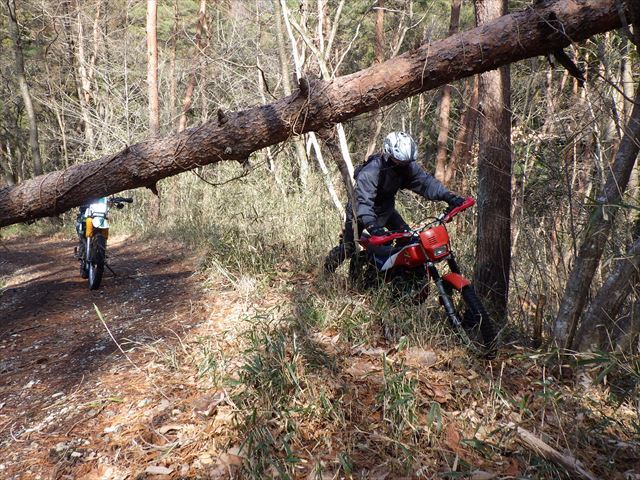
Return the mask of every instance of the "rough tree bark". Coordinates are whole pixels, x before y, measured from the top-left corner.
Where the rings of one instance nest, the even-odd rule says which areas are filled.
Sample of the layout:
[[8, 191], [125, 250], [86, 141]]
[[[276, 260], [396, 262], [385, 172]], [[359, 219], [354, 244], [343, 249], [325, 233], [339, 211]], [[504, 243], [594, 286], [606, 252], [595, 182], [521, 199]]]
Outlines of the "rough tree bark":
[[25, 106], [29, 123], [29, 142], [32, 156], [34, 177], [43, 173], [39, 147], [38, 128], [35, 112], [25, 74], [24, 65], [24, 60], [21, 43], [21, 39], [16, 15], [15, 0], [6, 0], [6, 4], [8, 9], [8, 27], [13, 46], [16, 69], [16, 76], [20, 90]]
[[608, 328], [617, 317], [624, 302], [633, 288], [638, 282], [638, 270], [640, 266], [640, 238], [637, 238], [628, 250], [625, 256], [619, 260], [608, 277], [585, 313], [584, 318], [576, 335], [576, 345], [578, 350], [585, 350], [594, 345], [601, 347], [606, 341]]
[[0, 169], [3, 173], [3, 177], [6, 185], [12, 186], [16, 184], [16, 179], [12, 167], [10, 158], [8, 156], [5, 160], [5, 147], [1, 139], [0, 141]]
[[[481, 108], [479, 123], [478, 194], [478, 221], [474, 277], [475, 287], [479, 295], [486, 300], [486, 306], [495, 317], [502, 320], [506, 319], [507, 312], [511, 251], [511, 120], [510, 95], [510, 73], [508, 65], [480, 74], [479, 97]], [[507, 0], [476, 0], [476, 17], [480, 29], [488, 22], [503, 15], [507, 8]]]
[[584, 308], [591, 283], [605, 247], [615, 216], [617, 206], [620, 202], [629, 181], [631, 172], [640, 151], [640, 88], [635, 96], [635, 104], [630, 118], [624, 130], [624, 135], [605, 183], [603, 191], [597, 200], [598, 204], [593, 210], [584, 235], [584, 239], [581, 245], [568, 279], [554, 327], [555, 341], [566, 348], [570, 348], [573, 342], [574, 333], [578, 323], [578, 319]]
[[460, 121], [460, 126], [456, 135], [450, 159], [449, 166], [446, 170], [445, 179], [445, 184], [449, 185], [454, 181], [458, 170], [463, 170], [465, 166], [469, 164], [471, 160], [478, 114], [479, 80], [477, 74], [470, 82], [471, 96], [469, 102], [466, 106]]
[[[283, 82], [283, 89], [286, 96], [291, 95], [292, 89], [292, 77], [289, 71], [289, 60], [286, 51], [286, 47], [285, 30], [283, 26], [283, 22], [286, 16], [280, 0], [273, 0], [274, 4], [276, 20], [276, 36]], [[306, 183], [309, 170], [309, 166], [307, 157], [305, 153], [303, 138], [295, 137], [293, 143], [298, 161], [298, 180], [303, 187]], [[296, 80], [301, 74], [301, 65], [302, 61], [299, 57], [298, 50], [289, 28], [287, 28], [288, 33], [291, 38], [291, 49], [294, 62], [294, 67], [296, 71]]]
[[169, 62], [170, 87], [169, 88], [169, 123], [172, 127], [174, 120], [176, 117], [176, 103], [177, 87], [176, 66], [178, 37], [178, 33], [180, 18], [178, 4], [178, 0], [174, 0], [173, 11], [174, 15], [174, 19], [172, 27], [171, 40], [170, 44], [171, 46]]
[[[384, 60], [384, 6], [385, 0], [377, 0], [376, 11], [375, 37], [374, 44], [374, 65], [382, 63]], [[379, 134], [381, 130], [383, 118], [382, 111], [379, 109], [374, 112], [371, 124], [371, 129], [372, 133], [369, 142], [365, 158], [365, 160], [375, 151]]]
[[[450, 104], [451, 102], [451, 84], [445, 84], [440, 91], [440, 97], [438, 113], [438, 128], [437, 147], [435, 177], [441, 181], [445, 181], [447, 176], [446, 171], [447, 146], [449, 134]], [[452, 2], [449, 35], [457, 33], [459, 26], [459, 21], [461, 5], [462, 0], [453, 0]]]
[[360, 114], [440, 86], [446, 83], [553, 50], [587, 38], [597, 33], [619, 28], [622, 22], [616, 8], [617, 0], [561, 0], [552, 4], [544, 3], [532, 8], [505, 16], [475, 29], [427, 44], [391, 59], [380, 65], [334, 79], [330, 82], [303, 78], [296, 92], [269, 105], [261, 105], [242, 111], [226, 114], [221, 111], [217, 119], [179, 133], [129, 146], [118, 153], [61, 171], [52, 172], [19, 185], [0, 190], [0, 226], [56, 214], [78, 205], [91, 196], [112, 194], [127, 189], [150, 185], [160, 179], [207, 164], [228, 160], [244, 161], [255, 151], [286, 140], [295, 132], [317, 131]]
[[153, 137], [158, 135], [160, 126], [159, 113], [158, 84], [158, 59], [157, 36], [157, 0], [147, 0], [146, 34], [147, 44], [147, 76], [149, 112], [149, 134]]
[[95, 148], [95, 134], [90, 113], [90, 105], [88, 102], [88, 98], [83, 91], [82, 80], [82, 76], [80, 67], [84, 61], [79, 49], [76, 45], [75, 34], [71, 22], [72, 17], [76, 16], [80, 22], [79, 12], [72, 8], [70, 0], [62, 0], [61, 5], [63, 10], [62, 21], [67, 47], [70, 66], [70, 73], [74, 81], [80, 107], [86, 143], [88, 146], [88, 150], [93, 151]]
[[[193, 95], [196, 83], [196, 78], [199, 66], [198, 62], [194, 62], [187, 85], [183, 102], [182, 111], [179, 122], [178, 131], [179, 132], [183, 131], [186, 127], [187, 123], [187, 117], [192, 105]], [[196, 28], [196, 42], [197, 56], [200, 57], [204, 50], [203, 34], [206, 22], [206, 0], [201, 0]]]
[[[343, 177], [344, 182], [349, 198], [353, 199], [353, 176], [354, 168], [351, 159], [345, 132], [341, 122], [335, 125], [335, 133], [331, 133], [327, 131], [321, 133], [320, 136], [325, 142], [331, 153], [334, 161], [338, 162], [338, 167]], [[290, 16], [284, 0], [281, 0], [281, 4], [283, 15], [292, 46], [295, 47], [296, 43], [292, 28], [294, 27], [302, 39], [305, 44], [312, 52], [320, 70], [322, 77], [325, 82], [332, 82], [335, 77], [335, 72], [330, 69], [328, 63], [327, 54], [331, 51], [323, 45], [321, 48], [316, 47], [308, 34], [305, 22], [300, 25]], [[293, 47], [294, 58], [296, 69], [296, 77], [299, 82], [303, 75], [302, 72], [303, 63], [297, 53], [297, 49]], [[337, 24], [341, 3], [338, 8], [333, 25]], [[327, 47], [332, 44], [331, 35]], [[345, 177], [345, 171], [349, 174]]]

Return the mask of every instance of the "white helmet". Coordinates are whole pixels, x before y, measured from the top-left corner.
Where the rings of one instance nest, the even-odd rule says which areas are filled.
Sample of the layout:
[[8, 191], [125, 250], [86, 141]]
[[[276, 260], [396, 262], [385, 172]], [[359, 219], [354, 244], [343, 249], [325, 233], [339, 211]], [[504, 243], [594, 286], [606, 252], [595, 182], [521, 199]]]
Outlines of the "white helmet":
[[383, 147], [384, 153], [392, 157], [398, 162], [407, 163], [415, 161], [417, 157], [417, 145], [410, 135], [404, 132], [391, 132], [384, 140], [384, 145]]

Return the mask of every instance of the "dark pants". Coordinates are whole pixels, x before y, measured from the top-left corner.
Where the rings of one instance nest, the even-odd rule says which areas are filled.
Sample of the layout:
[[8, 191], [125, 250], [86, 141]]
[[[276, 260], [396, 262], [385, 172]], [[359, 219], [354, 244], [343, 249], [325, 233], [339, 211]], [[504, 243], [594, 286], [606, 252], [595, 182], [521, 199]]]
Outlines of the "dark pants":
[[[346, 208], [346, 220], [339, 244], [330, 251], [325, 260], [324, 267], [326, 271], [331, 272], [335, 271], [345, 259], [349, 258], [355, 253], [356, 249], [353, 223], [353, 210], [349, 202]], [[394, 208], [377, 213], [377, 222], [378, 226], [385, 227], [390, 230], [399, 230], [407, 228], [407, 224], [398, 212]], [[357, 225], [358, 233], [358, 238], [362, 233], [365, 227], [359, 221]]]

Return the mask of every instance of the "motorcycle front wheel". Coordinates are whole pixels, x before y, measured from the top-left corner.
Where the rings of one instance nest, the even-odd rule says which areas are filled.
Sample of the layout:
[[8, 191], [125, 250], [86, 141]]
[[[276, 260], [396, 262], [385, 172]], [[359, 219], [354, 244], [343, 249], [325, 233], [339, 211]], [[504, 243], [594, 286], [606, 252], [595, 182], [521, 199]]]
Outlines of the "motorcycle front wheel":
[[88, 281], [90, 290], [97, 290], [100, 286], [104, 270], [104, 265], [106, 254], [106, 240], [102, 234], [97, 234], [92, 237], [91, 244], [91, 251], [90, 260], [88, 263]]
[[[485, 356], [491, 358], [495, 356], [497, 347], [497, 336], [495, 327], [487, 311], [475, 292], [472, 286], [470, 285], [464, 287], [459, 291], [462, 302], [455, 303], [465, 303], [457, 308], [459, 313], [464, 307], [464, 313], [458, 316], [462, 323], [459, 327], [461, 327], [465, 337], [475, 344], [480, 344]], [[451, 294], [455, 294], [453, 290]]]

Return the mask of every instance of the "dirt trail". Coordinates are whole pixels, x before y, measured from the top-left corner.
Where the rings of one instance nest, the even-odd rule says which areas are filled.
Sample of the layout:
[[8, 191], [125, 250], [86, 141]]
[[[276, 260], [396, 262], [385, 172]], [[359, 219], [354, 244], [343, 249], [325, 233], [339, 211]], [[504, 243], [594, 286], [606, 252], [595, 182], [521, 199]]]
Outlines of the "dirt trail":
[[[73, 257], [74, 238], [52, 237], [4, 239], [0, 245], [0, 397], [0, 478], [38, 478], [37, 468], [29, 469], [47, 458], [47, 451], [57, 439], [63, 439], [85, 424], [86, 415], [78, 419], [77, 405], [86, 405], [99, 400], [97, 407], [104, 408], [103, 374], [117, 363], [124, 374], [135, 368], [126, 362], [95, 312], [94, 304], [99, 308], [113, 334], [127, 349], [163, 338], [175, 337], [193, 326], [194, 313], [199, 309], [201, 277], [195, 273], [196, 262], [191, 252], [188, 256], [180, 245], [163, 242], [151, 242], [120, 237], [109, 240], [109, 263], [118, 276], [106, 271], [99, 291], [89, 291], [86, 280], [80, 279], [78, 261]], [[49, 422], [53, 411], [57, 417], [55, 422]], [[26, 458], [36, 453], [44, 458]]]

